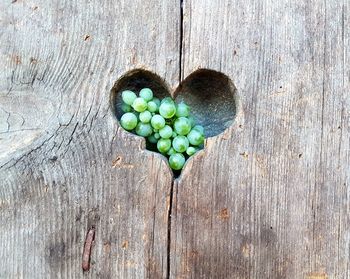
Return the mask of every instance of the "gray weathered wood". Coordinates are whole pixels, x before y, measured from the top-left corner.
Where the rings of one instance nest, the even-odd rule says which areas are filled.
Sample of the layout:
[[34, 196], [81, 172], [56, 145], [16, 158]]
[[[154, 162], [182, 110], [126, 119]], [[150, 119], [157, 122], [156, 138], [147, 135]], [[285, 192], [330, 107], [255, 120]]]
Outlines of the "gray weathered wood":
[[165, 278], [167, 271], [167, 243], [169, 198], [172, 177], [167, 164], [158, 155], [140, 150], [144, 143], [140, 138], [130, 135], [118, 128], [117, 121], [109, 109], [109, 95], [114, 83], [125, 71], [142, 67], [155, 72], [173, 86], [177, 84], [179, 75], [179, 3], [152, 1], [12, 1], [0, 2], [0, 51], [0, 155], [1, 159], [0, 178], [0, 278], [83, 278], [82, 255], [86, 234], [91, 227], [95, 227], [95, 243], [92, 250], [90, 271], [84, 274], [89, 278]]
[[234, 125], [220, 136], [207, 140], [205, 151], [199, 156], [190, 161], [174, 189], [171, 225], [171, 278], [350, 278], [350, 235], [349, 214], [350, 144], [349, 109], [350, 103], [349, 64], [350, 50], [349, 41], [349, 1], [260, 1], [203, 0], [199, 1], [184, 1], [182, 78], [199, 67], [213, 68], [229, 75], [234, 81], [241, 99], [242, 107]]
[[[169, 271], [170, 278], [296, 278], [318, 279], [350, 278], [350, 205], [349, 201], [350, 153], [350, 79], [349, 3], [345, 1], [299, 1], [221, 0], [183, 1], [183, 30], [181, 30], [180, 1], [43, 1], [12, 0], [0, 2], [0, 224], [0, 278], [166, 278]], [[233, 79], [240, 97], [235, 122], [223, 134], [207, 140], [205, 150], [189, 161], [180, 178], [172, 185], [172, 174], [162, 156], [143, 150], [143, 140], [120, 129], [109, 106], [110, 90], [121, 75], [134, 68], [144, 68], [158, 74], [174, 93], [180, 75], [182, 80], [199, 68], [208, 68], [222, 72]], [[93, 226], [95, 230], [95, 242], [92, 250], [90, 271], [82, 273], [82, 255], [86, 234]], [[180, 54], [180, 34], [184, 37]], [[172, 204], [170, 224], [168, 216]]]

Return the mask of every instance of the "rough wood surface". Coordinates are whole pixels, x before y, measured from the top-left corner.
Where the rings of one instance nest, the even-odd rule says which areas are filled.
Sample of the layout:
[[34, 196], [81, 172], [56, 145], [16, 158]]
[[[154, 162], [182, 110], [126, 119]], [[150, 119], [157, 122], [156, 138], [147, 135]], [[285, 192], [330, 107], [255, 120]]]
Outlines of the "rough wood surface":
[[184, 1], [182, 77], [186, 76], [198, 67], [207, 67], [221, 71], [234, 79], [243, 108], [234, 126], [222, 135], [207, 141], [205, 152], [190, 162], [174, 189], [171, 230], [171, 278], [350, 278], [350, 204], [349, 200], [350, 146], [349, 108], [350, 104], [350, 56], [349, 1], [257, 1], [205, 0], [201, 1]]
[[[168, 278], [192, 278], [304, 278], [311, 279], [350, 278], [350, 204], [349, 199], [350, 153], [350, 70], [350, 4], [346, 1], [301, 1], [220, 0], [184, 1], [181, 17], [180, 1], [82, 1], [8, 0], [0, 3], [0, 278]], [[117, 79], [124, 73], [135, 68], [144, 68], [159, 75], [175, 91], [179, 77], [184, 78], [200, 67], [220, 71], [232, 78], [241, 101], [234, 124], [221, 135], [207, 140], [205, 150], [189, 161], [180, 178], [172, 185], [172, 177], [166, 162], [158, 155], [143, 150], [143, 140], [119, 129], [109, 106], [110, 91]], [[85, 239], [91, 227], [95, 230], [89, 271], [83, 272], [82, 261]]]
[[[179, 75], [179, 4], [166, 1], [44, 1], [9, 0], [0, 2], [0, 91], [0, 160], [0, 278], [129, 278], [166, 278], [167, 269], [168, 211], [172, 178], [166, 163], [155, 154], [139, 150], [143, 143], [140, 138], [132, 136], [118, 128], [117, 122], [109, 109], [109, 95], [114, 83], [124, 72], [135, 68], [144, 67], [157, 73], [170, 84], [177, 84]], [[82, 260], [85, 238], [91, 226], [95, 228], [95, 240], [92, 248], [90, 270], [83, 275]]]

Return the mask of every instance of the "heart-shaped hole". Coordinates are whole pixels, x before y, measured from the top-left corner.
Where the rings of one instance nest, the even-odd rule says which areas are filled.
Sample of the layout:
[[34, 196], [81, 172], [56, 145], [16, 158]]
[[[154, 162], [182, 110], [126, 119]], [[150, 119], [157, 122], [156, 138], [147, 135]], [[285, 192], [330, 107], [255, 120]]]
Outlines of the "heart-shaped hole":
[[188, 76], [178, 87], [173, 94], [170, 93], [167, 84], [157, 75], [149, 71], [141, 69], [138, 69], [128, 72], [119, 79], [111, 91], [111, 105], [114, 113], [119, 121], [124, 112], [122, 110], [122, 102], [121, 92], [125, 90], [131, 90], [138, 93], [142, 88], [150, 88], [153, 92], [154, 96], [160, 99], [169, 96], [174, 97], [177, 103], [183, 101], [190, 106], [192, 114], [196, 121], [196, 124], [200, 124], [205, 128], [205, 137], [212, 137], [222, 133], [232, 124], [236, 115], [237, 107], [237, 102], [236, 89], [229, 77], [219, 72], [207, 69], [199, 69]]

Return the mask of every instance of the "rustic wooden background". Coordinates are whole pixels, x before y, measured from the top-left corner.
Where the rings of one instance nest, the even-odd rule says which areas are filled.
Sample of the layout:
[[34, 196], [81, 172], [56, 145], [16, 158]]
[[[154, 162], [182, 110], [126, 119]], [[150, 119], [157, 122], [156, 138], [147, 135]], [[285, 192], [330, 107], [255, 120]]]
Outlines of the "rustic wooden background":
[[[2, 0], [0, 6], [0, 278], [305, 278], [309, 279], [350, 278], [350, 111], [350, 1], [268, 0], [192, 0], [178, 1], [132, 0], [107, 1], [93, 0]], [[198, 68], [208, 68], [222, 72], [231, 77], [236, 86], [241, 102], [234, 124], [221, 135], [207, 140], [205, 151], [189, 162], [180, 179], [174, 182], [166, 162], [161, 156], [144, 150], [144, 141], [121, 130], [109, 107], [110, 90], [121, 74], [136, 68], [144, 68], [160, 75], [173, 91], [181, 80]], [[95, 240], [92, 248], [90, 271], [82, 272], [82, 255], [86, 234], [92, 227], [95, 231]]]

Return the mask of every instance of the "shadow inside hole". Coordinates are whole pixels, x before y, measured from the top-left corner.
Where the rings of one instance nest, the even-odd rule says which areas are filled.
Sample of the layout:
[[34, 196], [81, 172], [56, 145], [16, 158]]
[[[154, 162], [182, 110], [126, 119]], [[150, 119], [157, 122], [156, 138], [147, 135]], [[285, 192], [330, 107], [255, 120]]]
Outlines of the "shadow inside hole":
[[237, 103], [236, 96], [236, 88], [230, 79], [222, 73], [206, 69], [201, 69], [194, 72], [185, 79], [175, 92], [176, 100], [178, 102], [183, 101], [191, 107], [191, 112], [197, 123], [204, 127], [206, 137], [212, 137], [221, 133], [231, 125], [236, 115], [236, 107]]

